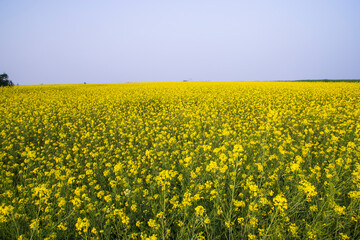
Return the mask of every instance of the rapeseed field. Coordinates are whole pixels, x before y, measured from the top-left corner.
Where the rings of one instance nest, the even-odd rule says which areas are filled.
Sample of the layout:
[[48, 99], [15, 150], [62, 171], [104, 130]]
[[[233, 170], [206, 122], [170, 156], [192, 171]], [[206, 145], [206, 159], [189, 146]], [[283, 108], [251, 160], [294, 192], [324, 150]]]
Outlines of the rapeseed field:
[[0, 89], [0, 239], [314, 239], [360, 239], [360, 85], [355, 83], [245, 82], [182, 82], [178, 83], [147, 83], [27, 86]]

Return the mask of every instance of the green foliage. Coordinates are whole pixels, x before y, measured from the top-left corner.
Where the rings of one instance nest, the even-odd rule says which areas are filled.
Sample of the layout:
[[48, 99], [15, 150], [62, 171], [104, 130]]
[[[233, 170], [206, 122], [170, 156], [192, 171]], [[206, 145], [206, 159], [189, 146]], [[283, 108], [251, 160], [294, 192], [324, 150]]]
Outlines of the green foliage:
[[5, 73], [4, 73], [0, 75], [0, 86], [14, 86], [13, 82], [12, 81], [8, 79], [8, 75]]

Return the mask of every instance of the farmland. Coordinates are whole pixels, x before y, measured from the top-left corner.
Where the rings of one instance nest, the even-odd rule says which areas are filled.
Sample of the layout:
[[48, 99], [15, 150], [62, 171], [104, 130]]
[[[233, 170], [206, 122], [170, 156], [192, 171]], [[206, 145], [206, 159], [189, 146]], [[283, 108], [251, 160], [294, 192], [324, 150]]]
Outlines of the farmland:
[[0, 239], [246, 239], [360, 239], [360, 85], [355, 83], [263, 82], [182, 82], [178, 83], [148, 83], [23, 86], [0, 89]]

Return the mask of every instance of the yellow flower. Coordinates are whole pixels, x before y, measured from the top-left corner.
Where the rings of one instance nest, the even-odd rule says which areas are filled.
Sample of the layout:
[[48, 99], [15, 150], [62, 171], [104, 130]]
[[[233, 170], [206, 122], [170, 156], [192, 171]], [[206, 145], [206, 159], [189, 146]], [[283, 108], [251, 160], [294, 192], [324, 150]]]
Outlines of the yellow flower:
[[311, 207], [310, 205], [310, 211], [313, 212], [317, 211], [318, 209], [316, 205], [312, 205]]
[[24, 235], [20, 235], [17, 240], [27, 240], [27, 239]]
[[295, 223], [293, 223], [289, 226], [289, 230], [292, 235], [292, 237], [297, 237], [297, 232], [298, 228]]
[[132, 204], [131, 206], [131, 210], [134, 212], [138, 211], [137, 210], [137, 205], [136, 204]]
[[305, 180], [302, 180], [300, 183], [299, 188], [304, 191], [308, 199], [317, 195], [316, 189], [315, 188], [312, 184]]
[[350, 239], [350, 237], [343, 233], [339, 233], [340, 236], [342, 240], [346, 240]]
[[345, 206], [341, 206], [334, 204], [333, 208], [336, 213], [340, 215], [345, 215], [346, 206], [345, 208]]
[[67, 230], [66, 223], [65, 225], [62, 221], [58, 226], [58, 229], [62, 231], [63, 231]]
[[124, 213], [123, 209], [115, 209], [113, 214], [115, 215], [113, 216], [119, 216], [121, 220], [121, 221], [124, 225], [128, 225], [130, 221], [130, 218]]
[[350, 198], [355, 199], [360, 199], [360, 191], [350, 191], [348, 194]]
[[79, 218], [78, 217], [77, 222], [75, 225], [77, 231], [80, 232], [87, 232], [89, 227], [90, 227], [90, 223], [88, 219], [86, 218], [83, 219]]
[[256, 235], [252, 234], [248, 234], [248, 239], [251, 240], [256, 240], [257, 239]]
[[249, 222], [252, 227], [255, 228], [256, 227], [258, 223], [258, 219], [255, 217], [251, 217]]
[[163, 218], [164, 214], [164, 212], [159, 212], [156, 216], [156, 218], [160, 218], [159, 219]]
[[192, 200], [191, 193], [188, 191], [187, 190], [184, 194], [184, 195], [183, 199], [182, 204], [184, 207], [189, 206], [191, 206], [192, 202], [191, 204]]
[[215, 173], [219, 168], [218, 164], [214, 161], [210, 161], [210, 162], [206, 167], [206, 171]]
[[11, 216], [9, 215], [13, 214], [14, 207], [10, 205], [7, 205], [7, 206], [3, 203], [0, 207], [0, 223], [3, 222], [7, 222], [8, 219], [4, 216]]
[[96, 228], [92, 228], [91, 233], [95, 234], [96, 236], [98, 233], [97, 231]]
[[275, 206], [282, 212], [288, 208], [287, 203], [287, 199], [282, 195], [284, 194], [279, 194], [275, 197], [274, 197], [273, 201]]
[[147, 240], [157, 240], [158, 239], [156, 234], [154, 234], [149, 237], [145, 239]]
[[244, 201], [242, 201], [234, 200], [233, 202], [235, 207], [239, 208], [240, 207], [245, 207], [245, 205], [246, 205]]
[[178, 226], [181, 227], [184, 225], [183, 221], [179, 220], [178, 222]]
[[156, 223], [156, 221], [152, 219], [149, 219], [148, 224], [148, 226], [156, 230], [159, 229], [160, 225]]
[[39, 225], [39, 220], [37, 219], [33, 219], [32, 221], [31, 219], [31, 223], [30, 226], [29, 226], [32, 231], [33, 229], [33, 231], [38, 229]]
[[201, 206], [197, 206], [195, 209], [195, 213], [197, 217], [198, 216], [202, 217], [206, 211], [206, 210], [203, 206], [199, 205]]
[[293, 163], [291, 163], [290, 168], [292, 172], [296, 172], [300, 170], [300, 166], [299, 163], [295, 162]]
[[104, 198], [104, 200], [108, 203], [112, 201], [112, 198], [110, 194], [108, 196], [107, 194]]

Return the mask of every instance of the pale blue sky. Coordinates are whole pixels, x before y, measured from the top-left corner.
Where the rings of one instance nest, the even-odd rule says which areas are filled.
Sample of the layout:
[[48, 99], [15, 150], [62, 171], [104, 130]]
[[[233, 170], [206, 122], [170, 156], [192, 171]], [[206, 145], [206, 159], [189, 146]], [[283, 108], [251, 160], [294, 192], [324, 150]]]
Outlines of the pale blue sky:
[[354, 0], [226, 0], [183, 0], [179, 1], [163, 0], [105, 0], [101, 1], [81, 0], [0, 0], [0, 28], [2, 32], [0, 40], [0, 73], [6, 72], [13, 81], [20, 84], [87, 83], [139, 82], [162, 81], [181, 81], [185, 79], [196, 81], [286, 80], [305, 79], [360, 79], [360, 0]]

